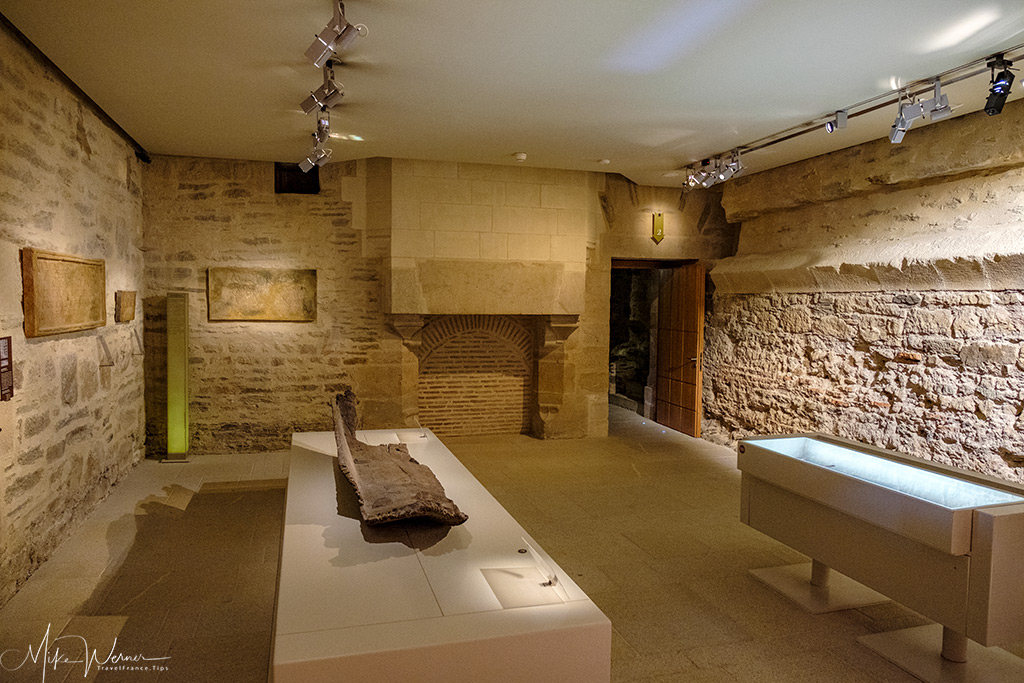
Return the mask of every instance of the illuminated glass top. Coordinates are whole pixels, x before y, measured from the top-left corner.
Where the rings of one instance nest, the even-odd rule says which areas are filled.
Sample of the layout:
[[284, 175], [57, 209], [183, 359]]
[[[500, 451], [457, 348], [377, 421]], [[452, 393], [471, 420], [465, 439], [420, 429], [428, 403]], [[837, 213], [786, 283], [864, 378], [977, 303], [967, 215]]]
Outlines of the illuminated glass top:
[[797, 459], [952, 509], [976, 508], [991, 505], [1024, 502], [1024, 497], [935, 472], [879, 457], [859, 451], [805, 437], [758, 440], [754, 439], [747, 442], [783, 455]]

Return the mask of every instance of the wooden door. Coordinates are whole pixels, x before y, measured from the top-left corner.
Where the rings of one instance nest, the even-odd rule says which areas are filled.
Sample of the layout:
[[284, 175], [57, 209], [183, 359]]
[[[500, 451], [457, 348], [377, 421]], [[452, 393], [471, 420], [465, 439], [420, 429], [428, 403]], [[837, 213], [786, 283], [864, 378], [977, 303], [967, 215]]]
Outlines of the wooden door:
[[662, 271], [659, 296], [656, 403], [656, 422], [694, 437], [700, 437], [702, 379], [701, 364], [704, 330], [704, 266], [698, 262]]

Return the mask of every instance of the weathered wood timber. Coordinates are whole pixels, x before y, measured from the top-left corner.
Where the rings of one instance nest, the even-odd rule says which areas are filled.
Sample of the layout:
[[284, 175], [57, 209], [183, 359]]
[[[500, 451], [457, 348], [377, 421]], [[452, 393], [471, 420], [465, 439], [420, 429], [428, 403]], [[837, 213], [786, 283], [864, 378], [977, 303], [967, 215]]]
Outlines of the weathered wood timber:
[[360, 502], [360, 514], [367, 524], [381, 524], [410, 518], [427, 518], [453, 526], [461, 524], [469, 518], [445, 494], [444, 489], [431, 470], [411, 457], [405, 444], [368, 445], [355, 439], [356, 423], [355, 396], [350, 389], [338, 394], [332, 404], [338, 453], [338, 463], [344, 475], [354, 487]]

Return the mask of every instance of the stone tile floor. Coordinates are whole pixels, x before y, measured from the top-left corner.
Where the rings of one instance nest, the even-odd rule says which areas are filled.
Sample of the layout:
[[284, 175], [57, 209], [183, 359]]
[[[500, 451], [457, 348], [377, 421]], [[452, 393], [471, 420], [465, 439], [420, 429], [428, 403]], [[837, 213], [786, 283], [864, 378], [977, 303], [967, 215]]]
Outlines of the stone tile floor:
[[[807, 561], [804, 557], [738, 522], [739, 478], [732, 451], [672, 432], [613, 406], [609, 438], [540, 441], [523, 436], [449, 438], [445, 443], [612, 619], [614, 683], [721, 682], [910, 682], [915, 680], [856, 642], [859, 635], [928, 623], [897, 603], [820, 615], [810, 615], [747, 575], [747, 569]], [[195, 456], [190, 464], [141, 463], [0, 612], [0, 651], [38, 645], [49, 625], [52, 643], [74, 660], [77, 638], [52, 642], [57, 633], [81, 636], [104, 656], [117, 636], [118, 653], [171, 658], [153, 663], [166, 671], [91, 671], [86, 681], [261, 683], [267, 679], [287, 462], [287, 453]], [[42, 680], [40, 665], [30, 662], [16, 671], [0, 671], [0, 683]], [[83, 680], [83, 665], [60, 664], [47, 669], [46, 682]]]

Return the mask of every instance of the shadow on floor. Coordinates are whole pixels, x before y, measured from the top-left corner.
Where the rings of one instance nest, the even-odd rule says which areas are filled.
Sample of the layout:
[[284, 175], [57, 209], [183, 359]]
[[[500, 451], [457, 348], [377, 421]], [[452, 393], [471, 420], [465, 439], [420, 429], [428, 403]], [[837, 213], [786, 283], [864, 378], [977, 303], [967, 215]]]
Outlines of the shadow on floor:
[[[284, 513], [286, 480], [205, 483], [181, 508], [162, 502], [143, 502], [135, 514], [135, 541], [116, 571], [107, 578], [64, 630], [64, 634], [106, 626], [114, 632], [104, 639], [101, 632], [88, 638], [88, 648], [98, 650], [102, 659], [111, 651], [113, 634], [117, 636], [115, 652], [127, 657], [143, 656], [153, 661], [141, 663], [151, 669], [138, 671], [139, 662], [124, 662], [124, 670], [101, 670], [87, 679], [103, 683], [129, 681], [133, 683], [170, 682], [265, 683], [269, 669], [277, 577]], [[83, 680], [80, 666], [67, 673], [67, 680]], [[47, 681], [63, 680], [58, 669], [56, 677], [47, 676]]]

